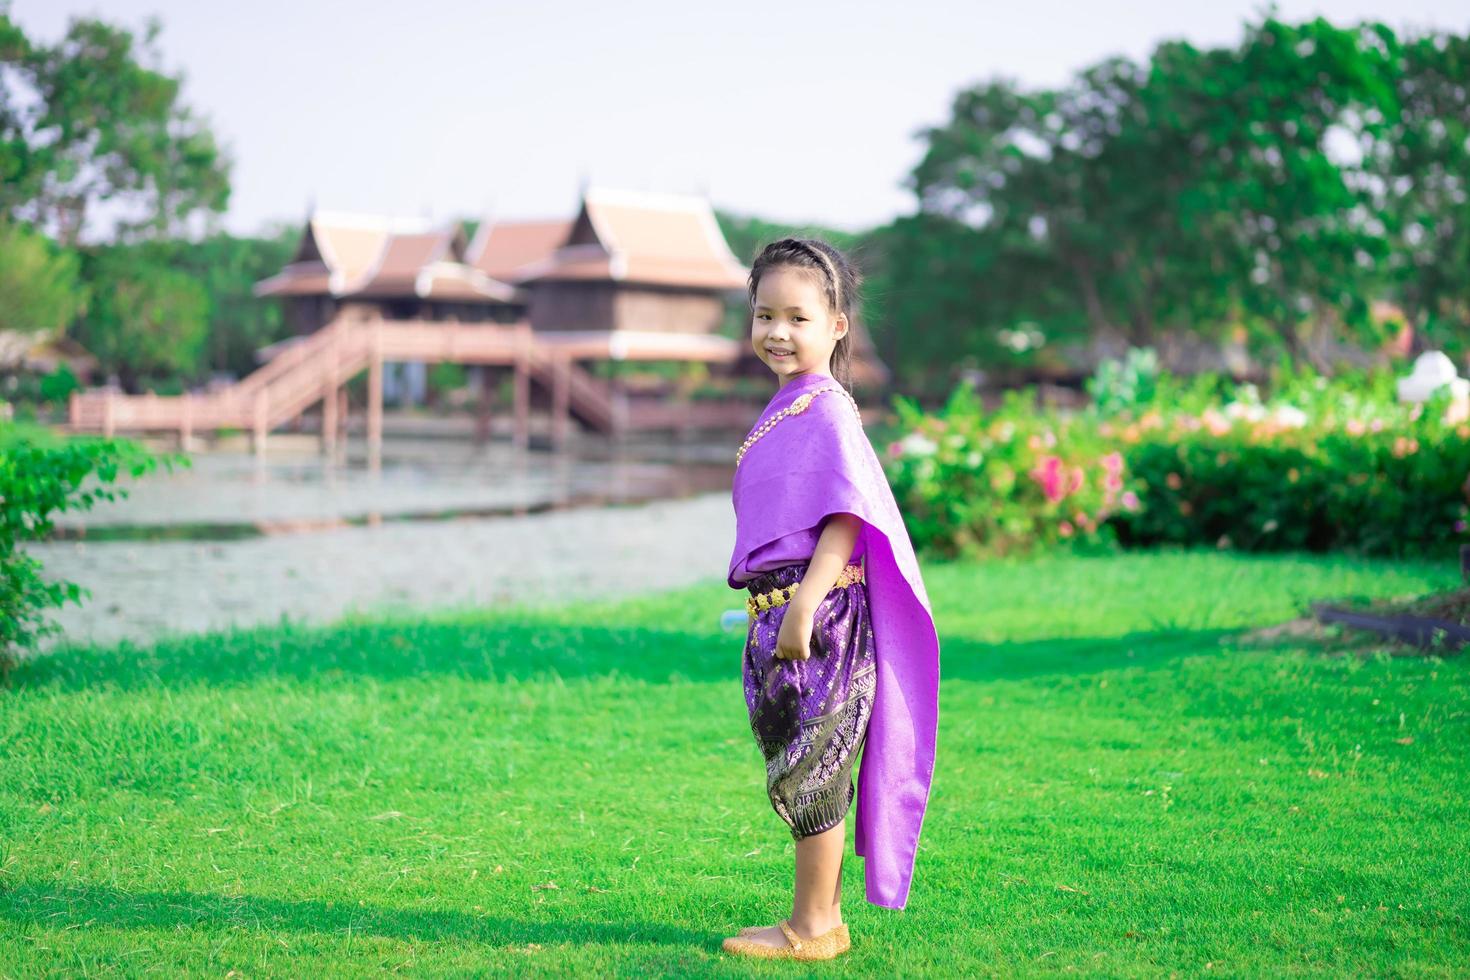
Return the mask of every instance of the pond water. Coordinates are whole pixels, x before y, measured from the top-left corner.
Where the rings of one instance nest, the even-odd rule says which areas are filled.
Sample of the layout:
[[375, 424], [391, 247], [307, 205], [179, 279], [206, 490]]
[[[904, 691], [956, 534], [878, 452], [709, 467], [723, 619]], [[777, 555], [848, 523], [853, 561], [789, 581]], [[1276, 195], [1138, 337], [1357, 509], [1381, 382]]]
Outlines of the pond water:
[[478, 446], [460, 440], [385, 437], [381, 470], [372, 473], [361, 458], [330, 463], [311, 450], [314, 440], [273, 438], [263, 463], [244, 450], [191, 453], [191, 467], [159, 470], [140, 480], [119, 481], [128, 496], [62, 515], [57, 522], [59, 539], [222, 540], [398, 520], [427, 520], [519, 515], [549, 510], [674, 498], [729, 488], [734, 471], [733, 450], [726, 440], [691, 442], [651, 439], [615, 444], [601, 440], [583, 442], [566, 451], [518, 450], [504, 441]]
[[[471, 441], [385, 435], [381, 471], [373, 474], [358, 455], [330, 464], [314, 452], [314, 439], [272, 436], [264, 463], [240, 450], [192, 454], [193, 466], [119, 482], [129, 496], [62, 516], [56, 538], [25, 549], [43, 562], [45, 577], [79, 583], [93, 593], [80, 608], [71, 603], [53, 615], [65, 634], [48, 642], [108, 643], [291, 620], [323, 623], [350, 611], [401, 612], [456, 605], [535, 604], [651, 591], [708, 579], [723, 580], [735, 532], [729, 494], [736, 438], [687, 441], [646, 437], [616, 445], [599, 439], [576, 440], [567, 451], [518, 450], [503, 440], [476, 447]], [[732, 607], [744, 600], [732, 591]]]

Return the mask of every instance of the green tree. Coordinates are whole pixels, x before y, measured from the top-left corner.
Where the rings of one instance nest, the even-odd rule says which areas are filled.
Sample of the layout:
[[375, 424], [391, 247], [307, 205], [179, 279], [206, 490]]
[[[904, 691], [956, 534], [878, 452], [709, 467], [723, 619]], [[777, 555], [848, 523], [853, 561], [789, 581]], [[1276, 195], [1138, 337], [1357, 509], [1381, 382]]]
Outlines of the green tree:
[[1392, 32], [1378, 23], [1340, 29], [1321, 19], [1294, 26], [1270, 18], [1249, 28], [1237, 48], [1200, 53], [1182, 44], [1163, 45], [1155, 54], [1148, 116], [1160, 127], [1188, 137], [1193, 165], [1181, 185], [1180, 231], [1213, 265], [1220, 286], [1244, 319], [1264, 324], [1293, 356], [1303, 353], [1304, 326], [1339, 323], [1357, 328], [1360, 340], [1372, 340], [1364, 287], [1389, 249], [1384, 224], [1370, 193], [1360, 148], [1382, 133], [1382, 120], [1395, 111], [1393, 76], [1397, 42]]
[[60, 249], [43, 236], [22, 225], [13, 224], [0, 216], [0, 331], [13, 331], [25, 334], [55, 335], [61, 332], [82, 307], [83, 290], [79, 278], [79, 264], [76, 254]]
[[168, 264], [188, 274], [203, 287], [207, 298], [208, 341], [204, 368], [244, 375], [256, 368], [255, 350], [283, 338], [288, 333], [279, 303], [254, 297], [251, 289], [256, 282], [278, 272], [293, 256], [301, 229], [293, 224], [261, 237], [237, 237], [224, 234], [211, 235], [197, 242], [171, 242]]
[[1404, 41], [1396, 81], [1398, 112], [1386, 118], [1381, 139], [1374, 144], [1369, 164], [1394, 246], [1386, 266], [1397, 297], [1418, 331], [1421, 346], [1464, 349], [1470, 324], [1470, 185], [1470, 37], [1431, 32]]
[[1035, 352], [1016, 350], [1005, 342], [1007, 329], [1042, 323], [1052, 336], [1060, 336], [1069, 324], [1079, 332], [1086, 326], [1067, 316], [1075, 308], [1062, 296], [1062, 279], [1022, 270], [1031, 255], [1024, 252], [1005, 252], [1000, 234], [980, 231], [948, 215], [923, 211], [900, 218], [873, 233], [868, 243], [870, 273], [865, 293], [871, 334], [879, 354], [912, 393], [937, 397], [951, 387], [957, 369], [985, 367], [992, 370], [1031, 362]]
[[0, 174], [0, 212], [43, 228], [67, 248], [79, 243], [89, 215], [106, 205], [116, 215], [108, 239], [124, 240], [180, 234], [193, 218], [223, 213], [229, 199], [229, 162], [206, 123], [180, 102], [181, 80], [160, 70], [156, 41], [162, 27], [156, 19], [149, 19], [140, 39], [127, 30], [90, 18], [73, 19], [58, 44], [41, 46], [27, 39], [8, 14], [9, 3], [0, 0]]
[[8, 16], [8, 2], [0, 0], [0, 188], [7, 211], [17, 203], [27, 200], [38, 185], [40, 170], [29, 138], [28, 109], [31, 95], [26, 86], [27, 67], [35, 56], [28, 38]]
[[87, 253], [84, 263], [85, 275], [94, 292], [87, 315], [75, 327], [75, 337], [110, 369], [117, 372], [125, 388], [136, 391], [146, 382], [197, 375], [203, 361], [208, 328], [209, 298], [204, 285], [192, 274], [173, 265], [171, 243], [149, 243], [139, 246], [112, 246]]
[[[1259, 324], [1290, 352], [1302, 351], [1302, 325], [1324, 320], [1369, 329], [1364, 290], [1391, 247], [1362, 154], [1342, 156], [1341, 146], [1370, 145], [1395, 113], [1396, 38], [1379, 24], [1340, 29], [1322, 20], [1292, 26], [1267, 17], [1233, 46], [1202, 51], [1182, 41], [1160, 44], [1145, 65], [1114, 57], [1083, 70], [1062, 88], [1028, 91], [1006, 78], [987, 81], [957, 94], [947, 123], [923, 131], [928, 148], [909, 179], [921, 213], [884, 230], [891, 304], [911, 355], [928, 358], [930, 349], [947, 349], [991, 360], [1025, 348], [1024, 337], [1036, 334], [1047, 344], [1110, 331], [1134, 346], [1151, 346], [1164, 329], [1216, 336], [1235, 323]], [[940, 278], [959, 278], [962, 285], [929, 291]], [[934, 334], [934, 344], [913, 342], [920, 333]]]

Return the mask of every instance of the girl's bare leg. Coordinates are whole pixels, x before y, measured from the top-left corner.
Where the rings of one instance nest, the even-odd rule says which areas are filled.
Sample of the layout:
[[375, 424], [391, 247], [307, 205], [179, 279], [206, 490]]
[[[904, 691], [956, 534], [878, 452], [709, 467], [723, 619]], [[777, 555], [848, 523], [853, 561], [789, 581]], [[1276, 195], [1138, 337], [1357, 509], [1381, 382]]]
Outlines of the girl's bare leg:
[[842, 879], [843, 860], [840, 856], [839, 860], [837, 876], [834, 889], [832, 905], [832, 916], [834, 925], [841, 924], [840, 899]]
[[796, 841], [796, 880], [791, 925], [799, 935], [810, 937], [826, 932], [840, 923], [836, 901], [845, 841], [845, 819], [827, 831]]
[[[796, 841], [795, 892], [790, 924], [799, 936], [810, 938], [826, 932], [840, 924], [840, 877], [845, 845], [845, 819], [827, 831]], [[785, 936], [777, 926], [771, 926], [747, 937], [758, 942], [778, 946], [788, 945]]]

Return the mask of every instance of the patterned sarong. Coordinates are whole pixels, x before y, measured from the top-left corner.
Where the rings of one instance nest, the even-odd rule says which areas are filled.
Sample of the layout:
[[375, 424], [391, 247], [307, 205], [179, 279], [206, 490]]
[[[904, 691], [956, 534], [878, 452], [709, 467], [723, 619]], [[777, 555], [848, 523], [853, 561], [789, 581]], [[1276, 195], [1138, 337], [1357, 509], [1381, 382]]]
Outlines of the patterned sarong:
[[[744, 689], [752, 729], [766, 761], [768, 796], [775, 811], [787, 824], [796, 840], [828, 830], [844, 818], [853, 798], [852, 768], [867, 731], [876, 683], [873, 634], [865, 584], [861, 581], [832, 589], [819, 605], [813, 620], [811, 655], [806, 661], [775, 657], [777, 638], [789, 603], [759, 611], [751, 619], [743, 660]], [[746, 584], [753, 596], [800, 581], [809, 564], [804, 562], [769, 570]]]

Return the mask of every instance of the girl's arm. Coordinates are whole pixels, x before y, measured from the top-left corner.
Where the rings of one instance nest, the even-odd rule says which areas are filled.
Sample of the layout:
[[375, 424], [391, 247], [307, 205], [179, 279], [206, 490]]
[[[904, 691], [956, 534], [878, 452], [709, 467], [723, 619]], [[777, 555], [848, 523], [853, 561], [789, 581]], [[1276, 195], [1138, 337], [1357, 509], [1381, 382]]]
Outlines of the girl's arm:
[[814, 616], [817, 608], [833, 587], [852, 554], [862, 522], [856, 515], [839, 511], [828, 516], [807, 569], [795, 594], [791, 600], [792, 612], [804, 615]]

